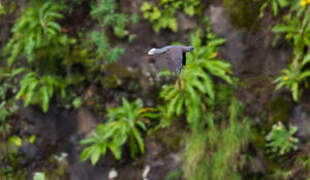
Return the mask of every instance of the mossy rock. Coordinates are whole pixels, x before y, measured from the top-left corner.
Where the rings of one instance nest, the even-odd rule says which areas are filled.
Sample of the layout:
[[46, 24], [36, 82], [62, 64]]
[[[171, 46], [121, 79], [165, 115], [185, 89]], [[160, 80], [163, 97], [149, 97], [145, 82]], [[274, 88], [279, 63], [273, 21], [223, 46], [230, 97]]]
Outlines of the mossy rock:
[[254, 32], [258, 29], [259, 25], [259, 19], [258, 17], [260, 9], [262, 2], [258, 0], [223, 0], [223, 5], [226, 10], [230, 16], [231, 22], [235, 27], [240, 28], [244, 28], [252, 32]]
[[270, 101], [267, 106], [267, 110], [269, 113], [269, 119], [267, 123], [268, 127], [268, 129], [271, 129], [272, 125], [280, 121], [284, 123], [288, 122], [291, 109], [292, 105], [292, 102], [284, 97], [285, 96], [279, 96], [275, 99], [270, 100]]

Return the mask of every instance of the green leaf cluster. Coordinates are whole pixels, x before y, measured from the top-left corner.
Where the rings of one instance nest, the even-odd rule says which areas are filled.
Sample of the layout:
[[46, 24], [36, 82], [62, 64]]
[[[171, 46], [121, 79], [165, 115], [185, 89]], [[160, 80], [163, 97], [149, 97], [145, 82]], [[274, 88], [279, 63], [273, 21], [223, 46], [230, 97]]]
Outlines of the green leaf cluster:
[[260, 17], [263, 17], [264, 16], [264, 12], [266, 8], [270, 7], [272, 11], [274, 16], [277, 16], [280, 8], [285, 8], [289, 6], [293, 3], [296, 3], [296, 1], [292, 0], [269, 0], [265, 1], [262, 5], [260, 9]]
[[0, 16], [3, 14], [5, 14], [5, 10], [2, 4], [0, 2]]
[[24, 105], [27, 106], [30, 104], [38, 104], [40, 103], [43, 110], [45, 113], [48, 109], [50, 100], [53, 97], [54, 91], [59, 90], [63, 98], [66, 94], [65, 90], [67, 85], [65, 82], [62, 78], [57, 76], [47, 75], [40, 76], [38, 73], [34, 72], [28, 72], [23, 78], [21, 81], [21, 88], [17, 94], [15, 99], [20, 99], [21, 97], [24, 101]]
[[274, 124], [271, 131], [266, 137], [266, 139], [268, 142], [266, 145], [267, 148], [271, 148], [270, 149], [272, 153], [276, 153], [279, 155], [283, 155], [291, 151], [292, 150], [297, 150], [298, 148], [297, 143], [298, 145], [299, 140], [292, 136], [297, 132], [297, 128], [293, 126], [288, 130], [286, 128], [280, 121], [278, 124]]
[[132, 159], [136, 156], [138, 152], [144, 153], [144, 144], [142, 136], [140, 131], [142, 130], [146, 131], [147, 128], [143, 121], [144, 118], [150, 118], [154, 117], [154, 113], [147, 112], [151, 110], [143, 107], [142, 101], [138, 99], [133, 102], [129, 102], [124, 98], [122, 98], [122, 107], [113, 108], [107, 109], [107, 113], [108, 123], [98, 125], [90, 138], [81, 141], [81, 145], [89, 145], [83, 151], [81, 155], [81, 160], [84, 161], [90, 159], [93, 165], [95, 165], [99, 159], [101, 155], [105, 155], [108, 149], [111, 151], [116, 159], [121, 159], [122, 153], [122, 148], [124, 145], [128, 145]]
[[[12, 29], [13, 36], [6, 45], [3, 50], [3, 54], [7, 61], [9, 71], [5, 74], [6, 79], [16, 80], [16, 75], [20, 74], [19, 81], [20, 89], [16, 96], [16, 99], [23, 99], [25, 107], [31, 104], [40, 104], [45, 113], [48, 109], [50, 100], [53, 96], [55, 91], [60, 92], [61, 96], [65, 97], [65, 89], [68, 83], [72, 83], [71, 72], [71, 66], [81, 59], [79, 58], [72, 59], [74, 51], [71, 52], [71, 46], [76, 43], [75, 39], [69, 37], [63, 32], [58, 20], [65, 18], [61, 13], [63, 10], [64, 6], [51, 1], [44, 1], [34, 0], [29, 3], [15, 23]], [[61, 72], [63, 65], [67, 66], [69, 81], [64, 80]], [[30, 72], [21, 74], [21, 73], [27, 69], [34, 69]], [[27, 62], [22, 61], [23, 57], [25, 57]]]
[[109, 62], [117, 62], [120, 56], [121, 55], [125, 52], [124, 48], [118, 47], [119, 46], [113, 47], [111, 47], [108, 37], [103, 33], [98, 31], [93, 31], [89, 33], [89, 37], [92, 44], [93, 43], [95, 45], [96, 49], [96, 58], [99, 59], [103, 59], [108, 61]]
[[[192, 127], [199, 127], [200, 125], [201, 118], [206, 111], [208, 106], [214, 104], [215, 100], [215, 94], [213, 77], [217, 77], [222, 79], [228, 83], [232, 83], [232, 79], [229, 75], [231, 72], [229, 63], [221, 60], [217, 56], [217, 47], [225, 42], [223, 39], [218, 39], [213, 36], [212, 37], [210, 32], [205, 35], [211, 38], [206, 40], [206, 46], [202, 41], [203, 38], [200, 31], [197, 31], [191, 38], [191, 45], [196, 49], [187, 55], [187, 63], [182, 72], [177, 78], [175, 84], [166, 85], [162, 90], [160, 94], [161, 98], [163, 98], [166, 103], [166, 107], [163, 109], [167, 117], [163, 120], [169, 120], [175, 116], [179, 116], [185, 113], [187, 121]], [[163, 122], [163, 124], [169, 125], [169, 122]]]
[[158, 5], [158, 6], [150, 2], [144, 2], [140, 8], [143, 13], [144, 18], [149, 20], [153, 25], [154, 32], [158, 32], [162, 29], [166, 29], [167, 28], [175, 32], [178, 30], [178, 23], [176, 17], [176, 15], [177, 11], [181, 10], [185, 12], [188, 16], [200, 15], [202, 11], [202, 7], [203, 7], [200, 1], [201, 0], [161, 0]]
[[305, 66], [309, 64], [310, 60], [310, 54], [307, 54], [301, 61], [297, 59], [295, 59], [293, 63], [290, 64], [288, 68], [283, 69], [280, 76], [277, 77], [274, 81], [274, 83], [278, 83], [275, 89], [278, 90], [281, 88], [285, 87], [291, 91], [294, 101], [299, 101], [303, 92], [303, 88], [302, 84], [308, 85], [307, 84], [307, 79], [310, 75], [310, 70], [305, 70]]
[[28, 61], [31, 62], [35, 59], [37, 55], [37, 51], [50, 48], [54, 46], [59, 46], [61, 47], [67, 44], [66, 43], [68, 38], [64, 35], [60, 37], [61, 26], [55, 21], [58, 19], [62, 19], [63, 15], [60, 13], [61, 9], [57, 4], [48, 1], [42, 4], [40, 3], [32, 3], [26, 8], [22, 14], [18, 19], [14, 25], [12, 29], [13, 36], [5, 47], [3, 51], [3, 55], [8, 57], [8, 64], [11, 65], [21, 56], [19, 55], [25, 55]]
[[[221, 112], [222, 116], [216, 116], [216, 111], [206, 113], [204, 118], [207, 124], [206, 128], [202, 127], [197, 131], [193, 131], [191, 135], [186, 138], [186, 144], [184, 152], [184, 157], [183, 170], [185, 179], [191, 179], [195, 180], [206, 179], [233, 179], [231, 180], [242, 179], [237, 169], [242, 167], [243, 165], [241, 158], [241, 152], [245, 147], [248, 141], [251, 137], [250, 122], [248, 118], [243, 118], [242, 115], [243, 108], [235, 98], [232, 98], [227, 112]], [[220, 124], [217, 122], [223, 122]]]
[[310, 71], [307, 67], [310, 61], [309, 51], [310, 43], [310, 11], [309, 7], [291, 7], [290, 13], [289, 13], [284, 17], [282, 22], [273, 27], [273, 31], [279, 36], [284, 34], [287, 41], [292, 44], [294, 53], [293, 56], [293, 60], [289, 67], [282, 70], [281, 75], [273, 82], [277, 83], [276, 90], [285, 87], [291, 91], [294, 101], [297, 101], [301, 98], [303, 89], [307, 87], [307, 80], [310, 75]]
[[92, 8], [90, 13], [93, 19], [97, 20], [104, 28], [108, 28], [110, 27], [112, 28], [115, 35], [120, 38], [123, 38], [129, 35], [129, 33], [126, 27], [139, 21], [138, 15], [135, 12], [130, 18], [127, 14], [119, 13], [118, 10], [119, 9], [118, 4], [115, 0], [100, 0], [93, 4], [92, 4], [91, 8]]

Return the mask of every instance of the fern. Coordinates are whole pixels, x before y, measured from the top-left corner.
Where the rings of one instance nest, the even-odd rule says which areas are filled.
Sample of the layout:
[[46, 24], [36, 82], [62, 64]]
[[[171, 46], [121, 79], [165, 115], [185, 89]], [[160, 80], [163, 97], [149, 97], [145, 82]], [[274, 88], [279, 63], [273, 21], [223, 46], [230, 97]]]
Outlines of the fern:
[[154, 32], [158, 32], [162, 29], [166, 29], [167, 28], [175, 32], [178, 30], [178, 24], [175, 13], [179, 10], [183, 10], [186, 14], [190, 16], [199, 15], [201, 14], [203, 6], [201, 5], [200, 0], [161, 0], [157, 6], [149, 2], [144, 2], [140, 8], [143, 13], [144, 18], [149, 20], [153, 25]]
[[143, 12], [144, 18], [150, 20], [150, 21], [153, 25], [153, 28], [155, 32], [159, 32], [162, 29], [168, 28], [172, 30], [174, 32], [176, 32], [178, 28], [178, 24], [176, 19], [175, 17], [176, 9], [172, 8], [166, 9], [163, 11], [162, 12], [159, 8], [148, 2], [145, 2], [141, 7], [141, 11]]
[[[222, 79], [229, 83], [233, 82], [228, 74], [231, 73], [230, 64], [224, 61], [218, 60], [216, 51], [218, 46], [226, 41], [213, 37], [207, 41], [209, 43], [205, 46], [203, 45], [201, 39], [202, 39], [200, 31], [198, 31], [191, 37], [191, 44], [196, 50], [188, 54], [187, 60], [188, 62], [183, 71], [177, 78], [175, 85], [166, 85], [161, 92], [160, 95], [167, 103], [165, 108], [163, 108], [167, 118], [164, 119], [167, 120], [172, 119], [173, 116], [179, 116], [185, 112], [187, 121], [192, 127], [198, 127], [201, 126], [199, 122], [208, 105], [214, 104], [215, 98], [214, 83], [212, 79], [214, 76]], [[163, 124], [169, 125], [169, 122], [163, 122]]]
[[89, 35], [91, 42], [97, 47], [96, 52], [96, 56], [98, 59], [102, 59], [102, 58], [108, 61], [109, 62], [116, 62], [119, 58], [124, 52], [125, 51], [124, 49], [120, 47], [116, 47], [112, 48], [110, 46], [109, 39], [104, 34], [97, 31], [92, 31]]
[[140, 129], [144, 131], [148, 129], [142, 120], [145, 118], [152, 118], [155, 114], [147, 112], [153, 109], [143, 108], [142, 101], [138, 99], [130, 104], [125, 98], [122, 98], [122, 107], [108, 109], [107, 111], [108, 123], [98, 125], [95, 131], [93, 132], [91, 137], [80, 142], [83, 145], [90, 145], [84, 149], [81, 155], [81, 160], [84, 161], [90, 158], [93, 165], [99, 160], [100, 156], [106, 154], [108, 149], [112, 152], [116, 159], [120, 159], [122, 155], [122, 146], [126, 144], [128, 145], [132, 157], [135, 157], [138, 152], [144, 153], [144, 144], [143, 139], [140, 133]]
[[[12, 30], [13, 36], [8, 43], [4, 49], [3, 54], [8, 57], [8, 64], [12, 65], [17, 58], [22, 54], [26, 56], [28, 61], [30, 62], [34, 60], [36, 56], [35, 52], [37, 49], [48, 48], [51, 44], [60, 39], [58, 39], [59, 34], [61, 30], [60, 25], [55, 21], [58, 19], [62, 19], [64, 15], [60, 14], [61, 8], [57, 5], [48, 1], [43, 4], [30, 4], [33, 5], [25, 9], [21, 16], [16, 22]], [[57, 43], [61, 46], [61, 41]]]
[[307, 78], [309, 78], [310, 76], [310, 72], [309, 70], [305, 70], [305, 66], [309, 65], [310, 59], [310, 55], [308, 54], [300, 61], [299, 59], [295, 59], [289, 66], [289, 67], [282, 70], [281, 75], [278, 76], [274, 81], [274, 83], [277, 83], [275, 90], [278, 90], [284, 87], [291, 91], [292, 95], [294, 101], [299, 101], [302, 95], [303, 91], [303, 87], [302, 85], [307, 83]]
[[64, 97], [66, 93], [65, 92], [66, 84], [62, 79], [61, 77], [54, 76], [50, 75], [40, 76], [38, 73], [34, 72], [30, 72], [25, 75], [21, 81], [21, 87], [19, 91], [16, 96], [16, 100], [22, 98], [24, 101], [24, 105], [27, 106], [30, 104], [41, 104], [41, 107], [45, 113], [48, 109], [50, 100], [53, 96], [55, 90], [60, 90], [62, 97]]
[[270, 6], [270, 7], [272, 11], [274, 16], [277, 16], [280, 8], [284, 8], [289, 6], [292, 2], [295, 3], [297, 3], [292, 1], [286, 0], [267, 0], [267, 1], [263, 3], [260, 9], [261, 13], [260, 11], [260, 17], [263, 17], [264, 16], [264, 12], [266, 8]]
[[[309, 52], [310, 42], [310, 8], [295, 8], [295, 5], [291, 4], [289, 13], [283, 18], [283, 22], [276, 25], [273, 29], [277, 36], [284, 35], [287, 41], [292, 44], [294, 49], [293, 60], [289, 67], [282, 70], [281, 75], [273, 82], [277, 84], [276, 89], [277, 90], [284, 87], [291, 91], [292, 95], [294, 101], [299, 101], [302, 95], [303, 89], [307, 87], [307, 81], [310, 76], [310, 71], [306, 68], [309, 64], [310, 60]], [[304, 1], [306, 7], [310, 4]], [[298, 6], [299, 4], [296, 2]]]
[[114, 0], [99, 0], [99, 1], [91, 6], [92, 9], [90, 14], [93, 18], [94, 19], [100, 22], [105, 28], [110, 27], [112, 28], [115, 35], [120, 38], [123, 38], [129, 35], [129, 33], [127, 29], [126, 31], [126, 27], [131, 24], [134, 24], [138, 22], [138, 18], [137, 14], [133, 14], [131, 19], [127, 14], [119, 13], [117, 12], [119, 8], [117, 2]]

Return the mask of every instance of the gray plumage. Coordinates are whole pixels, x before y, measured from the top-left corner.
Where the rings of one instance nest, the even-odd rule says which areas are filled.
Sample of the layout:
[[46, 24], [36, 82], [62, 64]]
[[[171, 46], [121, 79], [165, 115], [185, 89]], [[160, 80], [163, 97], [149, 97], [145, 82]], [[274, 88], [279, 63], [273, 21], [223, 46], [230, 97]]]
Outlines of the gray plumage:
[[161, 63], [163, 63], [168, 67], [170, 71], [176, 73], [180, 73], [183, 66], [186, 65], [186, 52], [188, 52], [193, 50], [195, 49], [191, 46], [174, 45], [171, 45], [160, 48], [152, 48], [152, 49], [148, 51], [148, 55], [160, 55], [160, 61], [164, 61]]

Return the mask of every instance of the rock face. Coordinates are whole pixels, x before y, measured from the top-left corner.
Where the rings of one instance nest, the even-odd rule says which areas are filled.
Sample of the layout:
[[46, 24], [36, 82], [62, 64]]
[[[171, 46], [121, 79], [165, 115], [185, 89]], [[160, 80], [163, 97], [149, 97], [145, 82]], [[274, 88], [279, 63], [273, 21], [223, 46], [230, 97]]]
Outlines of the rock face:
[[307, 108], [306, 110], [302, 105], [297, 105], [293, 110], [292, 116], [291, 116], [290, 120], [291, 124], [297, 127], [298, 129], [296, 135], [303, 140], [308, 140], [310, 137], [310, 112]]
[[92, 130], [96, 127], [97, 123], [95, 118], [91, 112], [88, 109], [84, 108], [80, 108], [77, 113], [77, 132], [82, 134], [85, 135], [85, 138], [89, 138], [91, 135]]
[[291, 52], [289, 48], [275, 48], [271, 47], [268, 41], [268, 36], [267, 32], [259, 31], [253, 34], [239, 29], [233, 26], [229, 17], [225, 10], [222, 6], [215, 7], [211, 5], [209, 13], [212, 29], [215, 34], [219, 37], [225, 38], [227, 41], [220, 49], [220, 56], [231, 63], [235, 74], [239, 77], [245, 77], [261, 75], [269, 76], [271, 75], [275, 75], [290, 62], [290, 56]]

